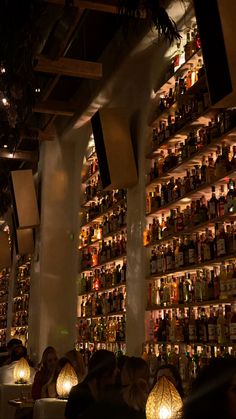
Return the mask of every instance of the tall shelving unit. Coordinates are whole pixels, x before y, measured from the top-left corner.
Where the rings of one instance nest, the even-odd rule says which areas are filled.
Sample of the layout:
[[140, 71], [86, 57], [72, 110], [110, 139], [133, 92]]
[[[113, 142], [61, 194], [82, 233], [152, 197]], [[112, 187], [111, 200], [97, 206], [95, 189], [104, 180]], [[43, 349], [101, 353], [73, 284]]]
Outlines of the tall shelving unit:
[[29, 309], [30, 287], [31, 279], [30, 275], [31, 261], [31, 255], [17, 255], [16, 258], [15, 271], [13, 288], [12, 303], [12, 307], [11, 336], [22, 340], [23, 344], [27, 347], [28, 335], [28, 323]]
[[177, 50], [172, 62], [172, 72], [159, 88], [155, 98], [158, 108], [150, 117], [152, 136], [146, 156], [147, 166], [146, 205], [146, 229], [144, 233], [144, 242], [147, 252], [147, 279], [146, 340], [144, 347], [151, 354], [156, 354], [160, 363], [170, 362], [178, 366], [184, 383], [189, 382], [201, 366], [208, 362], [210, 357], [235, 355], [236, 343], [236, 317], [235, 312], [236, 290], [236, 191], [235, 187], [236, 171], [236, 119], [234, 110], [211, 108], [206, 81], [199, 37], [196, 26], [191, 22], [190, 27], [194, 28], [187, 35], [184, 48]]
[[84, 167], [82, 175], [82, 190], [81, 225], [79, 241], [80, 264], [79, 269], [79, 284], [77, 334], [77, 347], [82, 350], [91, 352], [96, 349], [105, 348], [116, 352], [120, 351], [125, 352], [126, 312], [126, 245], [127, 241], [126, 220], [126, 190], [102, 191], [97, 157], [93, 138], [91, 137], [84, 161]]
[[27, 254], [21, 255], [15, 253], [14, 241], [11, 232], [11, 228], [5, 220], [1, 221], [0, 230], [7, 234], [9, 245], [9, 255], [6, 259], [7, 265], [0, 270], [0, 348], [6, 348], [7, 341], [12, 337], [14, 337], [22, 340], [23, 345], [27, 346], [28, 336], [28, 326], [29, 304], [31, 279], [30, 275], [31, 261], [31, 255]]

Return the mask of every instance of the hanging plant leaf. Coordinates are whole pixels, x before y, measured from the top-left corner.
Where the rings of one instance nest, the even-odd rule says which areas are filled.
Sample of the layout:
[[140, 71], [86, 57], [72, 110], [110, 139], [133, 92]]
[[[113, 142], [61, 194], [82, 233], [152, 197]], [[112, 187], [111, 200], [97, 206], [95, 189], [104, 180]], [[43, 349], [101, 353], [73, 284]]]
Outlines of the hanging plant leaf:
[[160, 36], [164, 37], [170, 43], [181, 38], [181, 36], [176, 25], [174, 21], [168, 14], [161, 2], [161, 0], [119, 0], [119, 10], [120, 14], [128, 17], [135, 18], [139, 18], [144, 15], [157, 30]]

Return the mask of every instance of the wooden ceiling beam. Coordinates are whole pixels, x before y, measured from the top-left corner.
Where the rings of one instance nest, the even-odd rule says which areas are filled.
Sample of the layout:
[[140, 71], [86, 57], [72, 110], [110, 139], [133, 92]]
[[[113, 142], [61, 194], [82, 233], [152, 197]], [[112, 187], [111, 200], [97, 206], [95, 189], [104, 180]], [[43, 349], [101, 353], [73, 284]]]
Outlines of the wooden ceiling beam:
[[77, 77], [93, 79], [98, 79], [102, 77], [102, 64], [100, 63], [93, 62], [81, 60], [66, 58], [62, 57], [57, 60], [50, 59], [43, 55], [36, 56], [37, 63], [34, 69], [39, 72], [49, 73], [63, 75], [73, 77]]
[[38, 159], [38, 153], [35, 153], [35, 151], [23, 151], [17, 150], [17, 151], [12, 153], [4, 149], [0, 149], [0, 159], [22, 160], [27, 161], [37, 161]]
[[70, 117], [74, 115], [75, 111], [75, 108], [65, 102], [61, 101], [56, 101], [48, 100], [46, 101], [37, 103], [33, 108], [33, 112], [38, 113], [51, 114], [53, 115], [68, 116]]
[[[107, 3], [103, 1], [81, 0], [74, 0], [74, 6], [79, 8], [82, 9], [86, 9], [99, 11], [109, 13], [118, 14], [119, 11], [118, 6], [118, 2], [115, 1], [110, 3]], [[65, 0], [44, 0], [50, 3], [61, 5], [65, 5]]]

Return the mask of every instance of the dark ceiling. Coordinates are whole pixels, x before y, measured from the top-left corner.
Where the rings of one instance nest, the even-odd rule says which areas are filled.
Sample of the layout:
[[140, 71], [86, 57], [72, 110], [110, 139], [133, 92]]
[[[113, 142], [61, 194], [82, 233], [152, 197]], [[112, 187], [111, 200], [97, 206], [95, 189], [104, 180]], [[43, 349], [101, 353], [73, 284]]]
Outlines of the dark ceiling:
[[[22, 132], [7, 129], [4, 114], [0, 115], [0, 127], [4, 127], [0, 136], [0, 172], [31, 166], [35, 171], [41, 140], [52, 139], [52, 128], [61, 132], [78, 114], [83, 112], [99, 91], [113, 71], [120, 63], [123, 57], [133, 45], [126, 40], [127, 32], [124, 36], [123, 44], [117, 54], [116, 61], [113, 66], [102, 58], [103, 53], [118, 31], [123, 31], [125, 18], [118, 13], [117, 0], [95, 0], [85, 1], [75, 0], [71, 2], [64, 0], [40, 0], [42, 4], [41, 10], [36, 23], [37, 29], [40, 35], [35, 51], [35, 70], [36, 70], [40, 57], [45, 57], [55, 62], [61, 58], [77, 60], [84, 60], [89, 62], [102, 64], [102, 76], [95, 79], [67, 76], [62, 72], [52, 73], [51, 71], [34, 71], [34, 85], [39, 91], [36, 95], [36, 104], [33, 110], [27, 117], [27, 129]], [[4, 145], [9, 146], [4, 149]]]

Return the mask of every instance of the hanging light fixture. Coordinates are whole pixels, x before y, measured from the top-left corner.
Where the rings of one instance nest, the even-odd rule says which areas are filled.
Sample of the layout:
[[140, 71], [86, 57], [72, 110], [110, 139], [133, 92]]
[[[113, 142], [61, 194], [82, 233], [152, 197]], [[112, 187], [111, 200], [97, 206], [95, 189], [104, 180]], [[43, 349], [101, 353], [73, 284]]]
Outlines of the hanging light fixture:
[[146, 406], [146, 415], [147, 419], [176, 419], [182, 417], [180, 412], [183, 404], [180, 396], [174, 385], [165, 377], [163, 375], [157, 382], [150, 394], [147, 401]]
[[78, 379], [76, 374], [73, 368], [70, 363], [67, 363], [62, 369], [58, 376], [56, 384], [56, 388], [58, 396], [61, 399], [67, 399], [69, 395], [69, 393], [72, 387], [78, 384]]
[[14, 368], [13, 373], [14, 382], [17, 384], [26, 384], [29, 382], [30, 378], [30, 367], [26, 359], [25, 358], [21, 358], [16, 364]]

